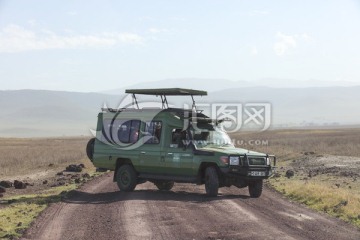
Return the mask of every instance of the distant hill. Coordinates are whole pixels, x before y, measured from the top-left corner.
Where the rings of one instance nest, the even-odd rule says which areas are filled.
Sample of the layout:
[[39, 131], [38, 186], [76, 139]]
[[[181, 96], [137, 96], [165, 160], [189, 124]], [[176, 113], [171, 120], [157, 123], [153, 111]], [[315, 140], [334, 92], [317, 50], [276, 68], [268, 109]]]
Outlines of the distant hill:
[[[123, 90], [116, 95], [97, 93], [86, 93], [36, 90], [20, 90], [16, 91], [0, 91], [0, 137], [29, 137], [52, 136], [67, 136], [90, 135], [89, 128], [96, 128], [97, 114], [105, 102], [110, 107], [116, 108], [124, 97]], [[276, 127], [348, 124], [360, 124], [360, 86], [346, 87], [287, 88], [251, 87], [222, 89], [228, 85], [224, 84], [219, 90], [210, 92], [208, 97], [196, 97], [197, 103], [242, 103], [267, 102], [272, 104], [272, 124]], [[181, 105], [179, 98], [169, 98], [170, 103]], [[189, 87], [203, 89], [194, 84]], [[142, 85], [142, 88], [149, 88], [152, 86]], [[159, 100], [154, 96], [153, 100]]]
[[360, 96], [360, 86], [355, 86], [351, 87], [324, 87], [302, 88], [272, 88], [262, 87], [222, 90], [217, 92], [211, 93], [209, 97], [213, 102], [225, 100], [232, 101], [239, 101], [243, 103], [260, 102], [268, 102], [272, 104], [272, 123], [276, 126], [299, 126], [323, 125], [330, 124], [334, 125], [339, 124], [359, 124], [360, 122]]
[[[171, 88], [175, 87], [184, 88], [200, 89], [205, 90], [210, 92], [215, 91], [221, 89], [228, 88], [225, 86], [244, 87], [249, 87], [254, 85], [250, 83], [245, 81], [234, 81], [223, 79], [206, 79], [190, 78], [184, 79], [168, 79], [157, 81], [148, 82], [140, 83], [129, 86], [122, 88], [117, 89], [113, 89], [106, 91], [100, 92], [102, 93], [115, 95], [120, 93], [124, 93], [125, 89], [148, 88]], [[210, 80], [213, 82], [219, 82], [219, 85], [213, 84], [208, 84]]]
[[9, 136], [20, 137], [35, 136], [60, 136], [64, 135], [68, 136], [89, 135], [89, 129], [95, 127], [97, 118], [97, 114], [104, 103], [106, 103], [110, 106], [116, 108], [122, 97], [96, 93], [87, 93], [69, 92], [36, 90], [19, 90], [17, 91], [0, 91], [0, 136], [8, 137]]
[[170, 88], [174, 87], [185, 88], [200, 89], [212, 92], [231, 88], [235, 89], [236, 88], [263, 87], [280, 88], [301, 88], [324, 87], [333, 87], [356, 86], [357, 84], [353, 82], [341, 81], [321, 81], [315, 80], [303, 81], [292, 79], [282, 79], [266, 78], [253, 81], [247, 81], [241, 80], [237, 81], [233, 81], [225, 79], [218, 79], [196, 78], [181, 78], [177, 79], [168, 79], [156, 81], [140, 83], [135, 84], [128, 86], [124, 86], [123, 88], [113, 89], [101, 92], [107, 94], [116, 95], [124, 93], [124, 89], [141, 88]]

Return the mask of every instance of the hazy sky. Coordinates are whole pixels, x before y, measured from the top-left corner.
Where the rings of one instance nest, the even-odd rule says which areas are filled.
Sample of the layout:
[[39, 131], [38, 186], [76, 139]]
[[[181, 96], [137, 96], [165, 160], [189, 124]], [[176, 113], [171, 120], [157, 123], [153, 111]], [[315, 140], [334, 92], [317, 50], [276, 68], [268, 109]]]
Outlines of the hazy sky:
[[0, 89], [45, 89], [79, 91], [97, 91], [118, 88], [140, 82], [161, 80], [171, 78], [217, 78], [252, 81], [264, 78], [278, 78], [304, 80], [349, 81], [360, 83], [360, 1], [341, 0], [343, 1], [230, 1], [224, 0], [210, 1], [165, 1], [38, 1], [8, 1], [0, 0]]

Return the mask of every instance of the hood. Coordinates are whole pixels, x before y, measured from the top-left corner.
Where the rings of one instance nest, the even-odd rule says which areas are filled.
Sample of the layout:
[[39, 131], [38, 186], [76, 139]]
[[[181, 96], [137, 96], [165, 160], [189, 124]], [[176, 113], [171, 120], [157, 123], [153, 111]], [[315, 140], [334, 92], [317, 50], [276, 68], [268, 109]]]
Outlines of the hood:
[[220, 153], [228, 155], [242, 155], [246, 154], [249, 155], [262, 156], [266, 156], [266, 154], [253, 151], [248, 151], [250, 150], [240, 148], [224, 147], [202, 147], [204, 148], [200, 148], [197, 150], [204, 151], [218, 153]]

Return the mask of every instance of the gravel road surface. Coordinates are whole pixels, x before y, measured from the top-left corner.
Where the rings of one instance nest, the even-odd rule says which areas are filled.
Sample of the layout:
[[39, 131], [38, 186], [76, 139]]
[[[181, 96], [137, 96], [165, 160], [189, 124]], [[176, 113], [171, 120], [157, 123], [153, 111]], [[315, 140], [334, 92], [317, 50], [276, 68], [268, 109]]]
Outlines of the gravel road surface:
[[158, 191], [154, 185], [148, 182], [137, 186], [134, 192], [128, 193], [119, 191], [116, 184], [112, 182], [112, 174], [108, 173], [87, 183], [81, 188], [73, 192], [62, 202], [54, 204], [44, 211], [25, 234], [23, 239], [150, 239], [279, 239], [314, 239], [319, 240], [360, 239], [360, 231], [354, 227], [334, 218], [315, 212], [295, 203], [290, 202], [272, 190], [265, 188], [262, 195], [258, 200], [249, 198], [248, 189], [228, 188], [221, 188], [219, 197], [213, 198], [204, 196], [204, 186], [198, 186], [190, 184], [175, 184], [174, 188], [169, 192]]

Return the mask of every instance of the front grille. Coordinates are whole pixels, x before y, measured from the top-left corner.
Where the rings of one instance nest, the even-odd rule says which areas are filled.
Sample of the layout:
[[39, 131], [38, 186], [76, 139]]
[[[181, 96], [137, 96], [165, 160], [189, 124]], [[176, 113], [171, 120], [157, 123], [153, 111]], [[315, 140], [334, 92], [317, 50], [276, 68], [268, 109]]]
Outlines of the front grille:
[[266, 158], [264, 157], [249, 157], [248, 159], [250, 167], [251, 166], [261, 166], [259, 165], [263, 166], [266, 165]]

